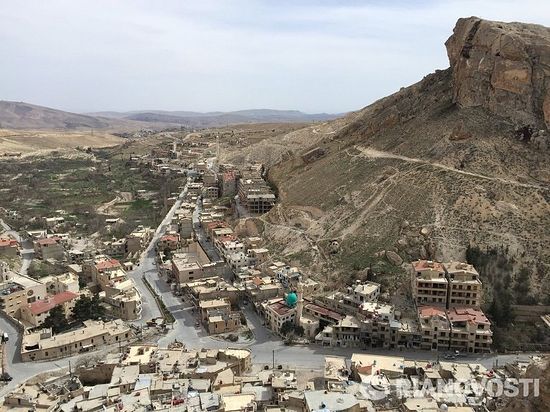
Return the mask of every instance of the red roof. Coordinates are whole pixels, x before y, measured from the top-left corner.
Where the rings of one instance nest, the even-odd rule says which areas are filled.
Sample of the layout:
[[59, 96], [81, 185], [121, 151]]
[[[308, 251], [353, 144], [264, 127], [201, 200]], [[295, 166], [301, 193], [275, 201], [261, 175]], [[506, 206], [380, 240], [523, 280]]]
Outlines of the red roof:
[[442, 263], [433, 261], [424, 260], [420, 260], [418, 261], [412, 262], [415, 271], [420, 271], [426, 269], [431, 269], [435, 270], [439, 272], [444, 272], [444, 269]]
[[444, 309], [438, 307], [432, 306], [422, 306], [418, 308], [419, 316], [423, 318], [429, 317], [440, 316], [445, 317], [445, 313]]
[[268, 306], [273, 310], [280, 316], [282, 316], [286, 314], [293, 309], [289, 307], [282, 300], [273, 303]]
[[69, 291], [65, 291], [45, 299], [36, 301], [30, 304], [30, 309], [33, 314], [36, 315], [47, 312], [57, 306], [77, 298], [79, 295], [75, 293]]
[[37, 243], [42, 246], [47, 245], [52, 245], [58, 243], [58, 241], [61, 239], [58, 237], [51, 237], [49, 238], [45, 238], [37, 240]]
[[237, 175], [233, 172], [235, 171], [225, 171], [223, 175], [223, 180], [235, 180], [236, 176]]
[[167, 234], [167, 235], [162, 236], [161, 241], [167, 241], [178, 242], [179, 240], [178, 236], [176, 235], [171, 234]]
[[119, 267], [121, 266], [120, 262], [118, 260], [114, 259], [111, 259], [107, 260], [103, 260], [97, 263], [95, 266], [98, 271], [102, 271], [108, 269]]
[[472, 322], [478, 324], [490, 324], [490, 322], [482, 311], [478, 309], [470, 308], [453, 308], [449, 310], [448, 309], [447, 314], [449, 321], [454, 322], [459, 322], [463, 321], [468, 322]]
[[325, 307], [312, 303], [308, 303], [305, 307], [309, 310], [310, 310], [321, 315], [323, 315], [339, 321], [345, 318], [345, 316], [340, 314]]
[[259, 277], [257, 276], [253, 278], [253, 283], [257, 286], [259, 286], [263, 284], [264, 283], [262, 279]]
[[0, 247], [17, 246], [18, 242], [16, 240], [10, 239], [0, 239]]
[[211, 222], [208, 222], [207, 224], [207, 228], [210, 229], [223, 228], [228, 227], [227, 223], [226, 223], [222, 221], [215, 221]]

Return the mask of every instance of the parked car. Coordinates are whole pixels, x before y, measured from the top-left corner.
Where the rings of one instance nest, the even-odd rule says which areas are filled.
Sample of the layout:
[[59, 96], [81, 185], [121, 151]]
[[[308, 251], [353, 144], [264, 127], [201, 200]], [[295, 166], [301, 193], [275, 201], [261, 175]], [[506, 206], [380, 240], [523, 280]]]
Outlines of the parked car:
[[5, 372], [0, 375], [0, 381], [7, 382], [11, 381], [13, 379], [9, 374]]

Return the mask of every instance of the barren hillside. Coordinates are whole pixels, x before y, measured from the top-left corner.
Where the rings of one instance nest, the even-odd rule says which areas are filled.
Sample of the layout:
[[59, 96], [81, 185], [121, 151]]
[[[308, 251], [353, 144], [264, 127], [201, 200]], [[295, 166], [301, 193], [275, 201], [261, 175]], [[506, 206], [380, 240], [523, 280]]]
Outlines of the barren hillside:
[[40, 106], [19, 102], [0, 101], [0, 123], [4, 128], [19, 129], [65, 129], [88, 128], [105, 128], [109, 126], [109, 122], [96, 117], [72, 113]]
[[[511, 259], [515, 271], [526, 266], [532, 274], [530, 291], [539, 301], [549, 294], [550, 231], [548, 126], [550, 122], [550, 29], [540, 26], [491, 22], [471, 18], [460, 20], [447, 44], [451, 68], [427, 76], [421, 81], [342, 119], [265, 140], [247, 150], [272, 165], [269, 176], [279, 189], [281, 203], [258, 223], [281, 253], [333, 278], [359, 276], [368, 266], [397, 276], [399, 264], [417, 258], [464, 259], [468, 245], [499, 249]], [[310, 163], [304, 163], [300, 155], [314, 146], [322, 147], [327, 155]]]
[[103, 132], [79, 132], [75, 131], [71, 132], [16, 130], [0, 129], [0, 155], [6, 154], [23, 153], [27, 153], [65, 148], [66, 149], [80, 147], [108, 147], [117, 145], [123, 143], [125, 139]]

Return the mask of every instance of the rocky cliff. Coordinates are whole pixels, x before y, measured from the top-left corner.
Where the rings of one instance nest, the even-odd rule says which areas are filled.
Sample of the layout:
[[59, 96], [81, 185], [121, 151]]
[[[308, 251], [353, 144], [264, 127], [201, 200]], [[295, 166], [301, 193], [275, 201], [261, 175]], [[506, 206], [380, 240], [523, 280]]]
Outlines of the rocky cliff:
[[550, 28], [530, 24], [493, 22], [472, 17], [459, 19], [452, 35], [446, 43], [447, 51], [453, 75], [453, 100], [462, 107], [484, 107], [493, 114], [511, 119], [520, 127], [529, 127], [536, 131], [542, 128], [550, 129]]
[[[401, 265], [416, 259], [464, 260], [469, 244], [485, 252], [498, 249], [513, 262], [507, 270], [512, 278], [522, 268], [527, 268], [532, 278], [527, 292], [517, 298], [543, 301], [550, 293], [550, 175], [547, 132], [543, 112], [544, 95], [547, 91], [548, 29], [538, 26], [489, 22], [472, 18], [460, 20], [447, 44], [451, 67], [428, 75], [420, 81], [343, 118], [267, 139], [246, 149], [247, 157], [270, 165], [269, 177], [279, 190], [280, 203], [257, 223], [271, 243], [271, 249], [289, 262], [301, 265], [338, 283], [364, 274], [367, 269], [386, 274], [385, 291], [403, 284], [395, 279], [402, 272]], [[326, 155], [312, 162], [304, 162], [301, 155], [313, 147], [321, 147]], [[494, 279], [484, 279], [489, 290], [491, 281], [498, 284], [501, 273], [492, 275]], [[230, 161], [243, 156], [240, 149]]]

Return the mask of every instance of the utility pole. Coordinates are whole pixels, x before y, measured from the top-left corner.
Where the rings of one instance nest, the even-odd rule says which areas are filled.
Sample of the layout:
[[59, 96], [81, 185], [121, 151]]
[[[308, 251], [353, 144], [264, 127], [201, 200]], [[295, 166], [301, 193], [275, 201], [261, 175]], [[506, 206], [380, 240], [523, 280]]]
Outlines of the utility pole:
[[272, 353], [272, 369], [275, 370], [275, 351], [273, 348]]

